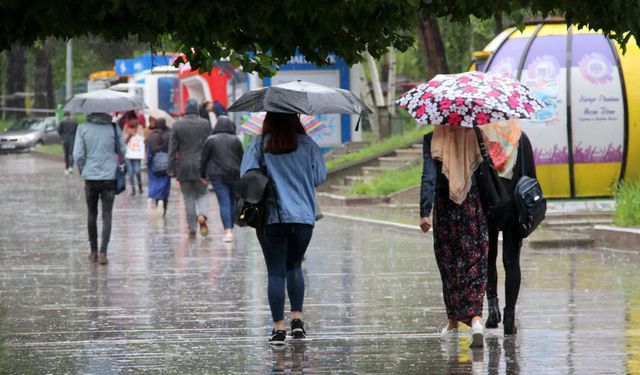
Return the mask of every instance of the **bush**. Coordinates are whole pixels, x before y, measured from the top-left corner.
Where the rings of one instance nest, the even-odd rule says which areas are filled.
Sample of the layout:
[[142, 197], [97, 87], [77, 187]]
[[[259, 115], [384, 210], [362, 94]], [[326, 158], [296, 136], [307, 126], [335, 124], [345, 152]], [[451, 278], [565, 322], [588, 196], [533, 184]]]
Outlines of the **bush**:
[[357, 151], [349, 153], [327, 161], [327, 169], [330, 170], [356, 160], [360, 160], [378, 153], [394, 149], [408, 143], [421, 141], [422, 137], [429, 131], [431, 130], [431, 127], [423, 127], [415, 128], [410, 131], [408, 131], [401, 135], [396, 135], [381, 141], [372, 144]]
[[635, 181], [623, 181], [618, 184], [614, 192], [615, 205], [616, 205], [613, 223], [620, 226], [640, 226], [640, 180]]
[[383, 173], [376, 177], [372, 180], [367, 182], [359, 182], [353, 185], [348, 192], [349, 195], [374, 196], [384, 196], [412, 187], [419, 186], [421, 179], [422, 165], [411, 167], [411, 168], [400, 170], [394, 170]]

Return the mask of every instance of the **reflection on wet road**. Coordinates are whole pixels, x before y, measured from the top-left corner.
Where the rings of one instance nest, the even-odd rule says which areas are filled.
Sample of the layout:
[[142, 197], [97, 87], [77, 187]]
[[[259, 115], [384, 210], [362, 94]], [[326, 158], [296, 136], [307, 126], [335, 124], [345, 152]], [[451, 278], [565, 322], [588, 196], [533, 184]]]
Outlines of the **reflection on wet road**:
[[464, 373], [631, 373], [640, 371], [640, 286], [639, 254], [593, 250], [539, 251], [523, 250], [523, 286], [518, 307], [519, 335], [504, 340], [501, 330], [489, 330], [484, 350], [469, 350], [465, 340], [443, 344], [437, 334], [445, 319], [439, 276], [428, 238], [353, 222], [324, 219], [318, 225], [305, 262], [307, 286], [305, 305], [309, 339], [274, 351], [265, 343], [271, 320], [266, 296], [266, 269], [253, 232], [240, 229], [233, 245], [223, 245], [218, 217], [213, 218], [210, 238], [188, 241], [180, 198], [175, 188], [166, 221], [147, 208], [144, 197], [123, 195], [117, 197], [108, 267], [89, 264], [83, 184], [77, 175], [66, 179], [59, 164], [27, 155], [0, 155], [0, 326], [3, 334], [0, 350], [0, 373], [240, 373]]

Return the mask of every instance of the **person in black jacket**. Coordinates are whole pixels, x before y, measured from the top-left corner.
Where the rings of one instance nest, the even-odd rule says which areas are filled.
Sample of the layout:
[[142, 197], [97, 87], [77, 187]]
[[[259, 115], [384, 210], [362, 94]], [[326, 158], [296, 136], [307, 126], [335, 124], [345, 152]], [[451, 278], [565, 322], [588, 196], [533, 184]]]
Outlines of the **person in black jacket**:
[[72, 119], [69, 112], [65, 112], [64, 119], [61, 123], [58, 129], [59, 136], [64, 150], [65, 170], [65, 174], [68, 175], [72, 173], [74, 160], [72, 155], [74, 146], [74, 142], [78, 125], [75, 120]]
[[243, 147], [236, 134], [235, 124], [226, 116], [220, 116], [211, 135], [205, 142], [200, 161], [200, 171], [203, 182], [211, 181], [218, 200], [221, 218], [224, 228], [224, 242], [231, 242], [233, 238], [233, 231], [235, 216], [235, 207], [236, 195], [235, 190], [236, 184], [240, 177], [240, 167], [243, 155]]
[[[503, 329], [505, 335], [515, 334], [517, 330], [515, 326], [515, 307], [518, 297], [521, 279], [521, 273], [519, 261], [522, 239], [519, 233], [517, 213], [514, 203], [510, 215], [505, 221], [504, 228], [498, 228], [497, 224], [489, 220], [488, 224], [489, 230], [489, 244], [488, 267], [487, 294], [489, 315], [486, 321], [486, 328], [497, 328], [501, 320], [497, 290], [497, 270], [496, 265], [498, 246], [498, 234], [501, 229], [503, 233], [503, 265], [505, 269], [505, 301]], [[502, 179], [508, 190], [513, 194], [518, 181], [523, 175], [529, 177], [536, 178], [535, 164], [532, 146], [526, 134], [522, 131], [520, 139], [520, 145], [513, 171], [513, 176], [510, 180]], [[524, 160], [524, 171], [521, 169]]]

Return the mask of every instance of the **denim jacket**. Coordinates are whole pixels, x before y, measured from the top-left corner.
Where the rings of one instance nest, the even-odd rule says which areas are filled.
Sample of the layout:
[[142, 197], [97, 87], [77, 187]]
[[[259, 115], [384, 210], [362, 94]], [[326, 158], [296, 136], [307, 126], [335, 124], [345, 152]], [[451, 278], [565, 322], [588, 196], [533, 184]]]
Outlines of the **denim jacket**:
[[[325, 180], [327, 175], [325, 162], [318, 146], [312, 139], [305, 135], [298, 135], [298, 146], [295, 151], [285, 154], [277, 154], [265, 153], [264, 157], [268, 175], [274, 182], [277, 198], [277, 203], [272, 199], [268, 200], [268, 215], [267, 224], [282, 223], [315, 224], [315, 188]], [[259, 136], [249, 145], [244, 154], [241, 165], [241, 175], [252, 169], [259, 169], [259, 162], [260, 148], [262, 136]]]

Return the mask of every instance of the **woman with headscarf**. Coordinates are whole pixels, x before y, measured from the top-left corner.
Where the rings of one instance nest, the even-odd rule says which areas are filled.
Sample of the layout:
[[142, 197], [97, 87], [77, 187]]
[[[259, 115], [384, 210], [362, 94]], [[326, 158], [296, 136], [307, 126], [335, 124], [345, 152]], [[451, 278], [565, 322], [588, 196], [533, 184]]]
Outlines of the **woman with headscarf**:
[[[147, 139], [147, 143], [148, 183], [148, 194], [149, 198], [156, 207], [160, 204], [163, 211], [163, 216], [166, 215], [167, 206], [171, 183], [171, 178], [167, 173], [167, 169], [162, 168], [163, 163], [159, 163], [160, 159], [168, 160], [168, 156], [170, 139], [170, 131], [166, 125], [166, 120], [163, 118], [158, 118], [154, 129]], [[154, 165], [154, 158], [156, 162]]]
[[456, 339], [458, 335], [458, 324], [461, 322], [471, 327], [469, 339], [471, 347], [482, 347], [484, 335], [482, 312], [487, 276], [488, 235], [487, 220], [483, 211], [476, 182], [475, 173], [482, 159], [473, 129], [442, 125], [437, 125], [432, 133], [424, 135], [423, 156], [424, 161], [420, 197], [421, 230], [427, 233], [433, 224], [435, 257], [440, 272], [448, 321], [448, 325], [441, 330], [442, 339]]

